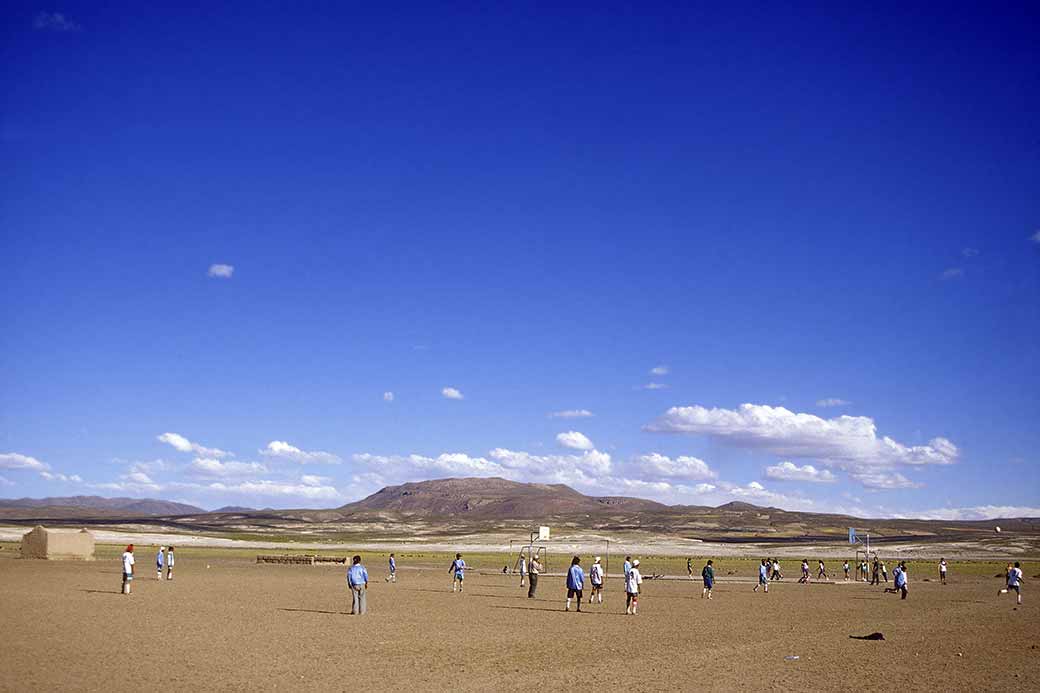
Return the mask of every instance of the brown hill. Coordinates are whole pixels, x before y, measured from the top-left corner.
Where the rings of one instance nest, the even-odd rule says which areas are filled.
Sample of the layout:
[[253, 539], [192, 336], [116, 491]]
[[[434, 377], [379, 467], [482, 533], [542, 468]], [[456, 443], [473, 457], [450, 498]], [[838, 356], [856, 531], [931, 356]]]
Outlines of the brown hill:
[[389, 514], [428, 517], [449, 517], [463, 515], [473, 518], [497, 519], [542, 518], [563, 515], [617, 513], [662, 512], [668, 510], [668, 506], [649, 500], [621, 497], [593, 497], [584, 495], [565, 485], [519, 483], [496, 477], [488, 478], [452, 478], [410, 483], [386, 487], [362, 500], [342, 506], [339, 510], [346, 515]]
[[16, 512], [28, 511], [37, 516], [47, 516], [66, 517], [78, 515], [127, 515], [138, 516], [161, 515], [180, 515], [205, 512], [202, 508], [186, 504], [156, 499], [124, 498], [108, 498], [97, 496], [60, 497], [7, 499], [0, 499], [0, 510]]

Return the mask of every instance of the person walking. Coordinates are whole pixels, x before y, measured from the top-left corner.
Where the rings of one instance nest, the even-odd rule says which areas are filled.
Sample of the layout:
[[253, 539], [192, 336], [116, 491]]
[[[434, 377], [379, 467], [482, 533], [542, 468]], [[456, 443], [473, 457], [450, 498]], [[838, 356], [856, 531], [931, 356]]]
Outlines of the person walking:
[[536, 553], [531, 559], [528, 569], [529, 586], [528, 591], [528, 598], [535, 598], [539, 574], [543, 568], [540, 559], [540, 554]]
[[164, 561], [164, 547], [160, 546], [157, 553], [156, 558], [157, 576], [157, 580], [161, 580], [162, 576]]
[[449, 568], [448, 572], [453, 574], [452, 591], [455, 592], [457, 587], [460, 594], [463, 590], [464, 576], [466, 565], [461, 553], [456, 553], [455, 558]]
[[778, 558], [773, 558], [772, 561], [772, 580], [782, 581], [783, 577], [780, 564]]
[[605, 573], [601, 561], [601, 557], [595, 556], [593, 564], [589, 572], [591, 591], [589, 604], [592, 604], [598, 597], [598, 603], [602, 604], [602, 596], [605, 577]]
[[396, 566], [395, 553], [390, 553], [388, 561], [388, 568], [389, 572], [386, 578], [386, 582], [391, 582], [396, 583]]
[[131, 593], [131, 583], [133, 578], [134, 566], [135, 562], [134, 557], [134, 544], [129, 544], [122, 555], [122, 585], [121, 589], [122, 593], [127, 595]]
[[709, 559], [703, 568], [701, 573], [703, 581], [703, 586], [701, 598], [706, 598], [710, 600], [712, 597], [712, 591], [715, 577], [714, 574], [713, 561]]
[[801, 566], [801, 577], [798, 582], [801, 584], [807, 584], [811, 576], [810, 571], [809, 564], [807, 559], [803, 559]]
[[824, 562], [820, 558], [818, 561], [818, 574], [817, 579], [826, 579], [828, 578]]
[[166, 561], [167, 573], [166, 578], [168, 581], [173, 579], [173, 573], [175, 561], [174, 548], [173, 546], [168, 546], [166, 553]]
[[693, 564], [692, 557], [688, 557], [686, 566], [687, 568], [689, 578], [693, 580]]
[[642, 579], [641, 574], [638, 568], [640, 562], [637, 558], [630, 565], [625, 577], [626, 601], [626, 615], [637, 615], [638, 601]]
[[567, 595], [565, 611], [570, 611], [570, 607], [572, 598], [576, 598], [577, 602], [577, 612], [581, 611], [581, 605], [583, 598], [583, 590], [585, 579], [585, 575], [584, 571], [580, 565], [580, 556], [574, 556], [566, 578]]
[[1020, 562], [1016, 561], [1013, 566], [1007, 571], [1006, 582], [1006, 587], [998, 591], [998, 596], [1005, 594], [1012, 590], [1016, 592], [1017, 596], [1017, 604], [1022, 605], [1021, 585], [1024, 576], [1021, 567]]
[[361, 564], [361, 555], [355, 555], [352, 559], [352, 564], [347, 572], [347, 582], [351, 592], [352, 600], [351, 615], [363, 615], [367, 613], [367, 589], [369, 577], [366, 568]]
[[947, 584], [947, 563], [944, 557], [940, 559], [939, 566], [939, 572], [940, 582], [943, 586]]
[[844, 581], [850, 581], [850, 565], [847, 559], [843, 563]]
[[525, 587], [525, 577], [527, 573], [527, 562], [525, 556], [521, 555], [519, 559], [520, 585], [521, 587]]
[[764, 588], [764, 593], [768, 593], [769, 583], [767, 577], [768, 570], [767, 567], [767, 560], [763, 559], [760, 563], [758, 573], [758, 581], [752, 591], [756, 593], [760, 586]]

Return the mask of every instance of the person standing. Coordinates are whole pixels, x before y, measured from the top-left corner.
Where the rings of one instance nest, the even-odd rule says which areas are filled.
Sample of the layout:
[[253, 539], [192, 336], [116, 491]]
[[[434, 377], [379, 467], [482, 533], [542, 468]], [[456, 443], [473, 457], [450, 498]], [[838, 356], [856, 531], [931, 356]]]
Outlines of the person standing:
[[688, 557], [687, 562], [687, 569], [689, 578], [693, 580], [693, 566], [692, 557]]
[[130, 543], [122, 555], [122, 594], [131, 594], [131, 583], [133, 578], [134, 566], [134, 545]]
[[605, 572], [601, 563], [601, 557], [595, 556], [593, 564], [589, 572], [591, 586], [590, 605], [598, 598], [598, 603], [602, 604], [602, 595], [604, 584]]
[[850, 566], [847, 558], [843, 563], [844, 581], [850, 581]]
[[880, 565], [879, 560], [876, 556], [873, 562], [872, 573], [872, 578], [871, 585], [878, 585], [880, 581], [879, 577], [880, 575]]
[[637, 615], [638, 598], [642, 581], [641, 573], [638, 568], [640, 560], [636, 559], [630, 565], [625, 577], [626, 601], [626, 615]]
[[778, 558], [773, 558], [772, 561], [772, 579], [780, 582], [783, 578], [783, 576]]
[[395, 553], [390, 553], [388, 561], [388, 574], [386, 578], [386, 582], [391, 582], [396, 583], [396, 566]]
[[160, 546], [156, 556], [157, 576], [157, 580], [161, 580], [162, 576], [164, 561], [164, 547]]
[[623, 565], [623, 571], [626, 582], [629, 573], [632, 567], [632, 560], [631, 556], [626, 556], [625, 561]]
[[940, 559], [939, 566], [939, 571], [940, 581], [942, 585], [947, 585], [947, 563], [944, 557]]
[[464, 573], [466, 566], [461, 553], [456, 553], [455, 558], [449, 568], [448, 572], [453, 574], [452, 591], [455, 592], [457, 588], [460, 593], [463, 591]]
[[566, 582], [567, 590], [567, 597], [565, 611], [570, 611], [570, 606], [572, 598], [576, 598], [577, 602], [577, 612], [581, 611], [580, 607], [583, 599], [583, 590], [585, 579], [585, 574], [580, 564], [580, 556], [574, 556], [570, 567], [568, 571]]
[[701, 596], [702, 600], [706, 596], [709, 601], [712, 597], [712, 592], [714, 581], [714, 574], [713, 561], [709, 559], [702, 570], [703, 587]]
[[905, 562], [901, 561], [898, 567], [898, 571], [895, 575], [895, 588], [901, 592], [901, 599], [904, 600], [907, 598], [908, 588], [908, 571]]
[[998, 596], [1007, 593], [1012, 590], [1016, 592], [1017, 596], [1017, 604], [1022, 605], [1021, 584], [1024, 576], [1021, 567], [1020, 562], [1016, 561], [1013, 567], [1008, 568], [1006, 580], [1006, 588], [1002, 589], [998, 591]]
[[764, 593], [768, 593], [768, 588], [769, 586], [767, 576], [768, 572], [767, 567], [767, 562], [764, 558], [760, 563], [758, 571], [758, 581], [752, 591], [756, 593], [760, 586], [764, 588]]
[[363, 615], [367, 613], [367, 588], [369, 577], [366, 569], [361, 563], [361, 555], [355, 555], [352, 559], [352, 564], [347, 572], [347, 582], [351, 592], [352, 600], [351, 615]]
[[534, 598], [536, 593], [538, 577], [542, 569], [542, 565], [540, 561], [540, 554], [536, 553], [531, 559], [529, 566], [528, 577], [529, 579], [528, 598]]
[[525, 587], [525, 577], [527, 573], [527, 562], [525, 556], [521, 555], [519, 559], [520, 585], [521, 587]]
[[168, 581], [173, 579], [173, 573], [175, 561], [174, 550], [174, 546], [168, 546], [166, 553], [166, 560], [167, 574], [166, 578]]
[[880, 561], [880, 568], [882, 579], [887, 585], [888, 582], [888, 573], [886, 565], [884, 561]]

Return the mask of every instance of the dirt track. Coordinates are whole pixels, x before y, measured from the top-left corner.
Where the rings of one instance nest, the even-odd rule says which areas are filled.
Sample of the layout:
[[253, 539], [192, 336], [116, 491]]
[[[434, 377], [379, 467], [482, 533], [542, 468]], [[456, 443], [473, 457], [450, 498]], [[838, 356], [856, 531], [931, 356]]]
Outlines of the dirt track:
[[[711, 602], [699, 600], [699, 581], [648, 582], [638, 617], [624, 617], [620, 580], [610, 580], [606, 602], [581, 614], [563, 612], [562, 578], [543, 579], [537, 600], [527, 599], [511, 576], [470, 574], [465, 594], [452, 594], [444, 567], [402, 568], [398, 585], [384, 583], [382, 565], [373, 567], [368, 616], [351, 618], [342, 567], [257, 565], [245, 559], [193, 559], [185, 550], [173, 582], [157, 582], [144, 554], [131, 597], [118, 594], [119, 562], [65, 563], [0, 559], [0, 618], [4, 641], [0, 653], [0, 690], [346, 690], [359, 683], [371, 690], [395, 688], [498, 690], [637, 686], [644, 690], [763, 688], [801, 690], [1040, 690], [1040, 590], [1027, 580], [1024, 606], [1016, 609], [1012, 596], [996, 597], [999, 579], [967, 578], [947, 586], [913, 580], [907, 602], [862, 585], [774, 585], [768, 595], [751, 593], [751, 584], [721, 581]], [[886, 642], [851, 641], [848, 635], [883, 631]]]

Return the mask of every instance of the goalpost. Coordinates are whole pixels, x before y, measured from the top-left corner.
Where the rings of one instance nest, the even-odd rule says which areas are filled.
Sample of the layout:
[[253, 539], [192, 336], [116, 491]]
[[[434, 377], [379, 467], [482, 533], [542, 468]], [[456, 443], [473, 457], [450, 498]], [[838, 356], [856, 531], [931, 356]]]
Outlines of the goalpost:
[[[869, 532], [864, 533], [864, 538], [857, 537], [856, 528], [850, 527], [848, 531], [849, 545], [862, 545], [863, 548], [857, 548], [855, 553], [856, 557], [855, 569], [856, 581], [870, 581], [871, 561], [870, 537]], [[876, 561], [877, 558], [877, 552], [873, 551], [873, 556]], [[862, 569], [865, 562], [866, 570]]]
[[[550, 539], [550, 526], [540, 526], [537, 531], [531, 531], [528, 539], [524, 540], [515, 539], [510, 541], [510, 552], [514, 557], [511, 569], [513, 573], [519, 572], [520, 561], [524, 560], [529, 572], [532, 558], [538, 558], [541, 565], [541, 573], [546, 574], [551, 573], [550, 558], [554, 555], [550, 552], [550, 548], [559, 548]], [[609, 576], [610, 539], [600, 539], [603, 543], [602, 559], [603, 569]], [[562, 570], [566, 570], [569, 565], [569, 558], [566, 558]], [[590, 569], [587, 564], [586, 570]]]

